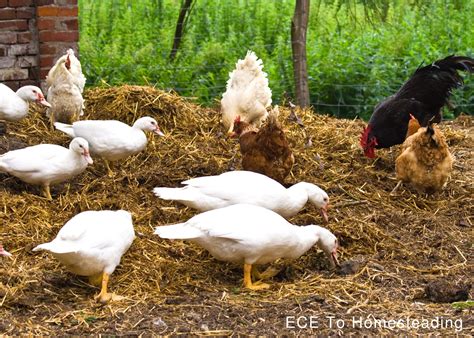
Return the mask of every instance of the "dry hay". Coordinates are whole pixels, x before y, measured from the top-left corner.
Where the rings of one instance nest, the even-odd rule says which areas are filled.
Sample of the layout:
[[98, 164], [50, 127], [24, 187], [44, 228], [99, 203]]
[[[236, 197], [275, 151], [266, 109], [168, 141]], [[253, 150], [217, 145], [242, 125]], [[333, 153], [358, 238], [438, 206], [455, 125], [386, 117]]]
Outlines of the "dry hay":
[[[289, 110], [282, 107], [280, 116], [292, 142], [296, 160], [290, 182], [310, 181], [328, 190], [331, 201], [329, 228], [338, 236], [341, 245], [340, 260], [356, 272], [346, 275], [329, 271], [327, 261], [320, 251], [313, 249], [296, 261], [276, 263], [283, 269], [271, 282], [273, 287], [267, 291], [251, 292], [241, 288], [242, 267], [216, 261], [207, 252], [192, 244], [158, 239], [153, 233], [154, 226], [186, 220], [197, 212], [173, 202], [159, 200], [151, 193], [154, 186], [178, 186], [180, 181], [197, 176], [217, 174], [241, 165], [237, 142], [226, 138], [220, 125], [218, 110], [206, 109], [185, 101], [176, 95], [148, 87], [125, 86], [87, 90], [86, 95], [86, 118], [112, 118], [131, 123], [140, 116], [154, 116], [167, 136], [163, 138], [152, 137], [146, 151], [115, 167], [115, 178], [107, 177], [103, 162], [96, 158], [94, 165], [72, 181], [52, 188], [53, 202], [38, 197], [39, 188], [25, 184], [15, 178], [0, 173], [0, 198], [2, 202], [0, 240], [14, 256], [14, 260], [0, 259], [0, 334], [104, 334], [178, 333], [191, 332], [203, 334], [339, 333], [394, 333], [386, 328], [359, 329], [351, 326], [351, 318], [416, 319], [441, 317], [463, 320], [464, 333], [473, 332], [472, 309], [456, 310], [449, 304], [432, 303], [423, 294], [423, 289], [431, 280], [444, 279], [456, 282], [472, 283], [473, 269], [472, 225], [473, 197], [472, 117], [464, 117], [441, 125], [456, 160], [454, 173], [446, 189], [431, 196], [421, 195], [405, 186], [392, 195], [391, 191], [395, 185], [394, 162], [398, 149], [379, 151], [376, 161], [364, 158], [357, 144], [363, 121], [340, 120], [306, 111], [297, 111], [306, 128], [288, 121]], [[133, 213], [137, 238], [111, 278], [110, 290], [128, 298], [124, 301], [100, 307], [91, 298], [97, 291], [81, 279], [68, 273], [47, 253], [34, 253], [30, 250], [37, 244], [51, 240], [66, 221], [81, 211], [122, 208]], [[43, 114], [36, 112], [22, 122], [9, 124], [8, 135], [2, 137], [1, 145], [5, 150], [26, 143], [31, 145], [43, 142], [67, 145], [70, 139], [58, 131], [51, 131]], [[319, 316], [319, 330], [284, 330], [287, 316]], [[316, 209], [309, 205], [290, 221], [297, 224], [321, 223], [321, 219]], [[454, 328], [442, 329], [400, 329], [404, 333], [454, 333]], [[347, 321], [345, 329], [328, 328], [330, 314]], [[307, 148], [307, 137], [311, 138], [313, 144]]]

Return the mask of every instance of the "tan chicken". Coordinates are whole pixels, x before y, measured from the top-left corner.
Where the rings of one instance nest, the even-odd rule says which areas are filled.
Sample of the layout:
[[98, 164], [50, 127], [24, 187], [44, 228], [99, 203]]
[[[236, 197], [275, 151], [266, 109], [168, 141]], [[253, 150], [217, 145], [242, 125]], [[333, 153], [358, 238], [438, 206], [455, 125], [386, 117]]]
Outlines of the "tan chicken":
[[278, 117], [279, 111], [276, 105], [269, 115], [267, 120], [260, 130], [256, 129], [253, 125], [241, 120], [238, 115], [234, 122], [233, 135], [239, 136], [240, 148], [242, 155], [242, 169], [263, 174], [283, 184], [285, 179], [290, 172], [295, 161], [293, 154], [290, 148], [285, 134], [278, 121]]
[[77, 80], [71, 73], [68, 68], [70, 65], [70, 61], [69, 57], [60, 59], [49, 73], [48, 78], [51, 86], [48, 89], [48, 101], [52, 104], [49, 112], [52, 126], [57, 121], [70, 124], [78, 120], [83, 108], [83, 100], [80, 88], [77, 85]]
[[235, 70], [229, 74], [229, 79], [227, 83], [226, 91], [223, 95], [221, 102], [222, 122], [228, 133], [232, 132], [234, 122], [237, 116], [240, 116], [240, 120], [258, 127], [264, 121], [268, 114], [267, 109], [271, 106], [272, 100], [271, 98], [272, 94], [268, 84], [267, 74], [263, 70], [262, 60], [258, 59], [254, 52], [249, 50], [244, 60], [238, 60]]
[[427, 127], [421, 128], [414, 134], [406, 139], [402, 147], [402, 153], [396, 160], [396, 175], [399, 183], [394, 190], [398, 187], [401, 182], [411, 183], [417, 189], [424, 192], [432, 193], [441, 189], [445, 186], [448, 178], [452, 170], [453, 161], [453, 157], [450, 152], [444, 136], [436, 125], [431, 124]]

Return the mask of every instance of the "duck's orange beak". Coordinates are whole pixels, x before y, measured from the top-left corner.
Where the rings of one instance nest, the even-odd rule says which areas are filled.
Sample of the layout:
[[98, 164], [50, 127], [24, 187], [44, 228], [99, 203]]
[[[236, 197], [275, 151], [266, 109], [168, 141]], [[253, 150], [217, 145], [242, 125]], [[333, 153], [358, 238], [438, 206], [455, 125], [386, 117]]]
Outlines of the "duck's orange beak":
[[45, 100], [44, 96], [40, 93], [37, 94], [37, 98], [36, 102], [43, 105], [47, 107], [51, 107], [51, 104]]

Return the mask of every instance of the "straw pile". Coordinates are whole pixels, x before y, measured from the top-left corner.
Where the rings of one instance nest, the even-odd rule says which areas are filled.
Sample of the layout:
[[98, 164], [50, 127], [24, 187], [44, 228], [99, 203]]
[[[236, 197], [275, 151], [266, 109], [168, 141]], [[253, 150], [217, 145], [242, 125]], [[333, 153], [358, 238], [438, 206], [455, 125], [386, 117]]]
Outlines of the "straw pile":
[[[327, 260], [319, 250], [313, 249], [295, 262], [276, 262], [282, 271], [273, 279], [269, 291], [250, 292], [241, 288], [242, 267], [217, 261], [201, 248], [185, 242], [161, 240], [152, 233], [155, 226], [187, 220], [197, 212], [176, 203], [158, 200], [151, 192], [154, 186], [178, 186], [180, 181], [197, 176], [218, 174], [241, 166], [237, 141], [225, 138], [218, 110], [206, 109], [187, 102], [178, 96], [149, 87], [123, 86], [88, 90], [86, 94], [86, 119], [117, 119], [130, 124], [139, 117], [149, 115], [156, 118], [162, 130], [168, 135], [164, 139], [151, 136], [147, 150], [116, 166], [114, 178], [107, 177], [104, 163], [96, 157], [94, 165], [72, 181], [52, 187], [53, 202], [38, 197], [40, 189], [0, 173], [1, 221], [0, 240], [14, 256], [14, 260], [0, 259], [0, 334], [153, 334], [189, 333], [210, 334], [339, 333], [454, 333], [454, 327], [419, 329], [406, 327], [393, 330], [375, 325], [373, 319], [431, 319], [438, 317], [463, 320], [463, 333], [473, 332], [472, 307], [458, 311], [450, 304], [432, 302], [423, 291], [433, 281], [448, 281], [457, 286], [472, 283], [473, 265], [472, 229], [474, 161], [472, 155], [473, 119], [465, 116], [441, 125], [456, 160], [454, 173], [445, 190], [430, 196], [418, 194], [407, 185], [390, 195], [395, 184], [394, 163], [399, 148], [378, 152], [379, 158], [375, 161], [364, 158], [357, 144], [363, 121], [340, 120], [306, 111], [297, 111], [306, 127], [288, 121], [289, 110], [282, 106], [280, 116], [291, 140], [296, 160], [289, 182], [306, 181], [316, 183], [328, 191], [331, 201], [329, 227], [340, 239], [340, 259], [344, 266], [343, 272], [329, 272]], [[30, 250], [38, 244], [51, 240], [68, 219], [81, 211], [120, 208], [133, 212], [137, 238], [111, 278], [110, 290], [128, 298], [124, 301], [99, 307], [92, 298], [98, 291], [80, 278], [69, 274], [48, 253], [34, 253]], [[24, 121], [8, 124], [8, 135], [0, 138], [1, 152], [28, 144], [55, 143], [67, 146], [69, 139], [60, 132], [51, 130], [44, 115], [37, 111]], [[286, 329], [286, 316], [319, 316], [319, 329]], [[309, 205], [290, 221], [297, 224], [322, 223], [318, 211]], [[370, 320], [364, 329], [352, 322], [353, 317]], [[345, 327], [337, 330], [334, 323], [336, 319], [344, 320]], [[334, 316], [331, 329], [328, 316]]]

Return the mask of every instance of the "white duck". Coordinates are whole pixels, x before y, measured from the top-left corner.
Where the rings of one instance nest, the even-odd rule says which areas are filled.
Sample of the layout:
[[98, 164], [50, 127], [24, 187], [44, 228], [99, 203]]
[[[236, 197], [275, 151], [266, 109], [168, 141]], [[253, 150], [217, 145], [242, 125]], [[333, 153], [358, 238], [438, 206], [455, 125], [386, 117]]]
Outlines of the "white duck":
[[122, 256], [130, 247], [135, 237], [131, 214], [123, 210], [114, 211], [104, 210], [100, 211], [85, 211], [71, 218], [61, 229], [53, 241], [39, 245], [32, 251], [45, 250], [51, 252], [54, 257], [64, 265], [68, 271], [81, 276], [88, 276], [91, 284], [101, 285], [101, 291], [95, 298], [99, 301], [104, 303], [110, 300], [118, 300], [123, 298], [107, 292], [109, 277], [114, 271], [120, 262]]
[[0, 244], [0, 256], [2, 256], [11, 257], [12, 255], [8, 252], [5, 250], [4, 249], [2, 244]]
[[244, 287], [255, 290], [269, 287], [268, 284], [254, 285], [251, 280], [252, 264], [264, 264], [272, 262], [279, 258], [285, 258], [296, 259], [305, 253], [315, 244], [325, 252], [333, 266], [338, 265], [337, 256], [337, 239], [330, 231], [317, 225], [297, 226], [290, 223], [282, 217], [270, 210], [258, 206], [245, 204], [238, 204], [227, 207], [208, 211], [195, 216], [184, 223], [156, 227], [155, 233], [162, 238], [175, 239], [185, 239], [200, 245], [211, 253], [216, 259], [240, 264], [244, 263]]
[[222, 97], [221, 103], [222, 121], [229, 134], [232, 133], [234, 121], [237, 116], [240, 116], [241, 120], [258, 127], [261, 123], [268, 116], [267, 109], [271, 106], [272, 100], [272, 93], [269, 87], [267, 75], [263, 70], [263, 65], [262, 60], [257, 57], [254, 52], [248, 51], [244, 60], [238, 60], [235, 70], [230, 73], [225, 92]]
[[20, 88], [15, 92], [12, 89], [5, 85], [0, 83], [0, 120], [17, 121], [23, 118], [28, 114], [29, 106], [29, 102], [36, 102], [48, 107], [52, 106], [46, 101], [40, 88], [33, 86], [24, 86]]
[[17, 177], [23, 181], [32, 184], [42, 185], [44, 195], [48, 200], [52, 199], [50, 192], [50, 185], [65, 181], [79, 174], [85, 170], [88, 164], [92, 164], [93, 161], [89, 154], [89, 147], [87, 141], [82, 138], [75, 138], [70, 142], [69, 149], [58, 145], [50, 144], [41, 144], [7, 152], [0, 156], [0, 172], [5, 172]]
[[108, 161], [116, 161], [141, 152], [147, 146], [147, 138], [144, 131], [151, 131], [160, 136], [164, 136], [159, 127], [155, 119], [148, 117], [142, 117], [131, 126], [116, 120], [87, 120], [74, 122], [72, 125], [60, 123], [54, 124], [57, 129], [72, 137], [82, 137], [88, 141], [91, 149], [92, 154], [102, 157], [105, 161], [109, 176], [114, 175], [109, 165]]
[[298, 213], [304, 206], [309, 201], [321, 210], [321, 214], [326, 222], [328, 221], [327, 210], [329, 203], [329, 198], [326, 192], [314, 184], [301, 182], [287, 188], [276, 181], [264, 175], [248, 171], [230, 171], [219, 175], [194, 178], [181, 182], [187, 186], [179, 188], [170, 188], [160, 187], [153, 190], [156, 196], [166, 200], [176, 200], [192, 208], [204, 211], [225, 207], [233, 204], [244, 203], [256, 205], [272, 210], [284, 217], [288, 218]]

